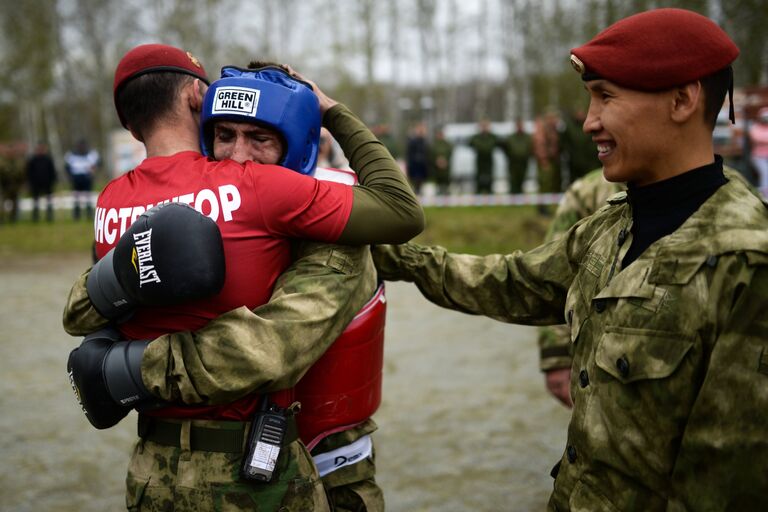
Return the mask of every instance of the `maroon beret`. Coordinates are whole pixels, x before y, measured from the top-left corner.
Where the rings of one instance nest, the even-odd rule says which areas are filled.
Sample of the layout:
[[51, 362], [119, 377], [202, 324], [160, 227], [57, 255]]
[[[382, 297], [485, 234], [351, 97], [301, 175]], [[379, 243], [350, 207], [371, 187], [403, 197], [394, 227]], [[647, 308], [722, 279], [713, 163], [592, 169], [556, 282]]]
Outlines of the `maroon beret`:
[[121, 60], [116, 68], [113, 87], [113, 93], [116, 109], [122, 125], [127, 127], [117, 103], [117, 98], [120, 91], [125, 84], [132, 79], [151, 72], [174, 72], [187, 74], [203, 80], [207, 85], [209, 82], [205, 70], [197, 58], [190, 53], [171, 46], [159, 44], [144, 44], [136, 47], [129, 51]]
[[739, 49], [723, 30], [709, 18], [688, 10], [669, 8], [662, 8], [636, 14], [618, 21], [601, 32], [586, 44], [571, 50], [571, 64], [586, 79], [602, 78], [631, 89], [650, 91], [659, 91], [694, 81], [725, 68], [739, 56]]

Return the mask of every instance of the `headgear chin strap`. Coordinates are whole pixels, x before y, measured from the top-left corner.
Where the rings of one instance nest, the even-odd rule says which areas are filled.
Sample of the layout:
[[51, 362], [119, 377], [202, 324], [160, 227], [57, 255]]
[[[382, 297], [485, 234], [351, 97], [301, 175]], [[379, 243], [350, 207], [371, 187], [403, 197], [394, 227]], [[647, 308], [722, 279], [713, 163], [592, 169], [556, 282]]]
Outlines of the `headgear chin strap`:
[[201, 150], [204, 155], [213, 157], [214, 123], [223, 120], [258, 124], [277, 131], [281, 136], [285, 145], [283, 156], [279, 164], [303, 174], [312, 174], [317, 163], [319, 139], [322, 118], [317, 97], [307, 83], [296, 79], [280, 68], [272, 66], [256, 69], [243, 69], [232, 66], [226, 66], [222, 69], [221, 78], [212, 83], [205, 96], [201, 118]]

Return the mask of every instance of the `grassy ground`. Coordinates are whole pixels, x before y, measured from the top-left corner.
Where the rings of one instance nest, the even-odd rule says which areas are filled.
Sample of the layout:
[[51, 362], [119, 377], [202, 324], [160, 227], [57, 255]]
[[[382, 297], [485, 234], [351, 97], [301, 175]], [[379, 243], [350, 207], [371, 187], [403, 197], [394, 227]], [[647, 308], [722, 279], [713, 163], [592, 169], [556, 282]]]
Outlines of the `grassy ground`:
[[426, 208], [426, 226], [425, 231], [414, 240], [419, 243], [431, 245], [441, 245], [454, 252], [479, 254], [508, 253], [516, 249], [529, 249], [538, 245], [543, 241], [550, 218], [540, 215], [534, 206], [497, 206], [485, 207]]
[[22, 216], [21, 220], [13, 224], [0, 224], [0, 257], [32, 255], [36, 254], [90, 252], [93, 239], [93, 226], [91, 222], [82, 220], [78, 222], [73, 221], [69, 212], [57, 211], [57, 217], [54, 223], [41, 222], [33, 223]]
[[[453, 251], [479, 254], [506, 253], [518, 248], [525, 249], [534, 247], [542, 241], [549, 219], [538, 214], [535, 207], [529, 206], [499, 207], [426, 208], [427, 225], [424, 232], [415, 240], [420, 243], [442, 245]], [[58, 210], [54, 223], [32, 223], [25, 215], [17, 224], [0, 224], [0, 257], [53, 253], [89, 252], [93, 238], [93, 225], [87, 221], [74, 222], [69, 211]]]

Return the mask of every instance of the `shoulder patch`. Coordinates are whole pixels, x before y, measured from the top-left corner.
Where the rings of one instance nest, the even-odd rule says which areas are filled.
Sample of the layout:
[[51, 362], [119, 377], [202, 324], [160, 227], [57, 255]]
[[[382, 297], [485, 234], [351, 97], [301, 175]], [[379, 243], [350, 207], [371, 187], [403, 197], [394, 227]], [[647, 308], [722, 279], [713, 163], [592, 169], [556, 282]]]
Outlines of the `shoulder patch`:
[[744, 254], [749, 265], [763, 265], [768, 264], [768, 232], [756, 230], [743, 229], [725, 231], [687, 243], [683, 243], [662, 248], [653, 263], [649, 276], [649, 283], [686, 284], [703, 264], [707, 264], [711, 266], [715, 266], [720, 255], [732, 253], [740, 253]]

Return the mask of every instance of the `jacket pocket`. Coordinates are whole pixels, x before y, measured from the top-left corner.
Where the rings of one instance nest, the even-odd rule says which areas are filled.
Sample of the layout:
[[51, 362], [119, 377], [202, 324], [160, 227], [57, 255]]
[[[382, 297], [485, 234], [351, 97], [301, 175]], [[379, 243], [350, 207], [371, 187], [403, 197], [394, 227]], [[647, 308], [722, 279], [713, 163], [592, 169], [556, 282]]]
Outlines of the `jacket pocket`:
[[126, 507], [130, 512], [138, 511], [140, 506], [150, 479], [139, 478], [129, 474], [126, 481]]
[[641, 380], [666, 378], [673, 374], [693, 345], [693, 341], [689, 337], [679, 333], [615, 327], [606, 330], [599, 342], [596, 353], [596, 365], [624, 384]]

